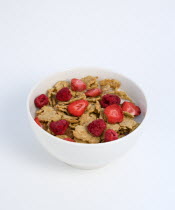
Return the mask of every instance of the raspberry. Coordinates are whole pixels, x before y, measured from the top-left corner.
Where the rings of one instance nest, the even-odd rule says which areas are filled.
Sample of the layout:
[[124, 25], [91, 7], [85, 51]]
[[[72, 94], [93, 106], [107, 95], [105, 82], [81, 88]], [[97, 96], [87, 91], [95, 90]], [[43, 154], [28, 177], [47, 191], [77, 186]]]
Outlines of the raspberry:
[[69, 101], [72, 97], [71, 93], [69, 89], [70, 88], [65, 87], [63, 88], [57, 92], [56, 96], [57, 100], [62, 101]]
[[101, 101], [100, 102], [101, 106], [104, 108], [105, 108], [110, 105], [115, 104], [120, 104], [120, 100], [121, 101], [119, 97], [117, 95], [107, 94], [103, 96]]
[[101, 135], [105, 129], [106, 128], [106, 124], [104, 120], [100, 119], [96, 119], [98, 120], [95, 120], [88, 125], [87, 128], [88, 130], [92, 135], [97, 137]]
[[51, 122], [49, 126], [51, 131], [56, 135], [61, 135], [65, 134], [66, 131], [69, 125], [69, 122], [65, 120], [61, 120], [57, 121]]
[[109, 129], [105, 131], [104, 138], [104, 142], [107, 142], [112, 141], [118, 139], [118, 134], [114, 131], [115, 130]]
[[39, 95], [39, 96], [35, 98], [34, 102], [36, 107], [39, 108], [41, 108], [49, 103], [48, 97], [44, 94], [43, 94]]

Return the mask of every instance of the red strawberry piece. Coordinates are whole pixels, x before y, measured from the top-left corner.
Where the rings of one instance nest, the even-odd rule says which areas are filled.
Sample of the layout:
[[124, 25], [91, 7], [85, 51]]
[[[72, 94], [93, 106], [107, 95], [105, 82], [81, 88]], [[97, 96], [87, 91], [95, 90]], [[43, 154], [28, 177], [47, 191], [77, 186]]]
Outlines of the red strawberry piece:
[[62, 101], [69, 101], [72, 97], [72, 95], [69, 89], [70, 88], [65, 87], [63, 88], [57, 92], [56, 96], [57, 100]]
[[139, 107], [134, 104], [130, 102], [124, 102], [122, 105], [122, 110], [128, 112], [133, 115], [136, 116], [140, 115], [141, 113], [141, 111]]
[[78, 117], [82, 115], [85, 111], [88, 105], [88, 101], [86, 100], [79, 100], [75, 101], [69, 104], [68, 107], [68, 112], [73, 115], [75, 116], [79, 116]]
[[112, 141], [118, 139], [118, 135], [113, 129], [109, 129], [105, 131], [104, 138], [104, 142], [107, 142]]
[[63, 139], [71, 142], [75, 142], [73, 139], [69, 138], [67, 138]]
[[100, 102], [101, 106], [104, 108], [105, 108], [110, 105], [115, 104], [120, 104], [121, 99], [116, 95], [111, 94], [107, 94], [103, 96], [101, 101]]
[[101, 89], [97, 88], [93, 88], [95, 89], [91, 89], [87, 91], [86, 91], [85, 95], [86, 93], [86, 96], [93, 97], [99, 96], [102, 92]]
[[51, 131], [56, 135], [61, 135], [65, 134], [66, 131], [69, 125], [69, 122], [66, 120], [61, 120], [57, 121], [51, 122], [49, 126]]
[[107, 121], [112, 124], [119, 123], [117, 122], [122, 122], [123, 118], [123, 114], [122, 110], [120, 106], [116, 104], [112, 104], [114, 105], [111, 105], [105, 108], [104, 113], [107, 118]]
[[34, 102], [36, 107], [39, 108], [41, 108], [49, 103], [48, 97], [44, 94], [43, 94], [39, 95], [39, 96], [35, 98]]
[[37, 117], [34, 119], [37, 124], [41, 127], [42, 127], [42, 124], [40, 122], [38, 117]]
[[80, 92], [85, 90], [86, 89], [86, 85], [82, 80], [74, 78], [74, 79], [71, 80], [71, 89], [74, 91], [80, 91]]
[[87, 127], [88, 130], [92, 135], [97, 137], [101, 135], [105, 129], [106, 128], [106, 124], [104, 120], [102, 119], [99, 119], [92, 121]]

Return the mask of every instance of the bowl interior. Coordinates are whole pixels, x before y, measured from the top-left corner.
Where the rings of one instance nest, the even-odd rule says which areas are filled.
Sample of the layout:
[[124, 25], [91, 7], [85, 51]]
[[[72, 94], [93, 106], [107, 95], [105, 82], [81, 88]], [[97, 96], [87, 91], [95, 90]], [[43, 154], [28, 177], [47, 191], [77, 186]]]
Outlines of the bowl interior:
[[99, 80], [106, 79], [116, 79], [120, 81], [122, 85], [121, 86], [121, 90], [125, 91], [141, 109], [142, 113], [141, 114], [137, 119], [138, 122], [142, 122], [145, 116], [147, 109], [147, 105], [145, 96], [143, 92], [138, 86], [137, 84], [124, 76], [120, 74], [110, 71], [101, 69], [93, 68], [78, 68], [76, 69], [70, 70], [62, 72], [55, 73], [55, 74], [38, 83], [31, 91], [28, 98], [28, 105], [29, 111], [32, 117], [34, 118], [36, 109], [34, 102], [35, 97], [36, 97], [41, 94], [44, 93], [53, 86], [56, 82], [66, 80], [70, 81], [73, 78], [81, 78], [89, 75], [94, 76], [98, 76]]

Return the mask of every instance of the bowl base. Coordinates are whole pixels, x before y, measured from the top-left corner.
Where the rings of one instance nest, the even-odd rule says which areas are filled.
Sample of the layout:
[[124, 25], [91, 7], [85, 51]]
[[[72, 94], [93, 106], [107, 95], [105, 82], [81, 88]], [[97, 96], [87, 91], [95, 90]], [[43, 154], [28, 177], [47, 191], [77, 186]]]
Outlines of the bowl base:
[[82, 166], [65, 163], [68, 165], [74, 168], [85, 170], [92, 170], [102, 168], [108, 165], [109, 163], [104, 164], [99, 166]]

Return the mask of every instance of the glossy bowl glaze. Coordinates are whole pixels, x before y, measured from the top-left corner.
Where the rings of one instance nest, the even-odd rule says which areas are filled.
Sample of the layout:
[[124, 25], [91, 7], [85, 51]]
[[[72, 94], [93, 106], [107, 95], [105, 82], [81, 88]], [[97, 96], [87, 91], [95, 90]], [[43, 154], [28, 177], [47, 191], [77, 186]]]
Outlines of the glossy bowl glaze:
[[[145, 122], [145, 117], [147, 113], [147, 101], [144, 93], [142, 89], [133, 81], [124, 76], [113, 71], [95, 68], [79, 68], [71, 70], [56, 73], [39, 82], [30, 92], [27, 99], [27, 110], [28, 116], [32, 129], [36, 136], [39, 141], [48, 152], [55, 157], [60, 160], [72, 166], [85, 169], [92, 169], [104, 166], [125, 153], [135, 144], [137, 140], [144, 128]], [[137, 129], [125, 137], [121, 138], [121, 139], [110, 142], [95, 144], [84, 144], [71, 142], [60, 139], [48, 133], [40, 127], [35, 123], [34, 119], [36, 108], [34, 102], [35, 97], [45, 92], [53, 86], [57, 81], [70, 80], [73, 78], [81, 78], [87, 76], [87, 75], [98, 76], [100, 80], [108, 78], [115, 79], [119, 80], [122, 84], [121, 89], [127, 92], [128, 94], [140, 108], [141, 108], [142, 112], [138, 119], [141, 124]]]

